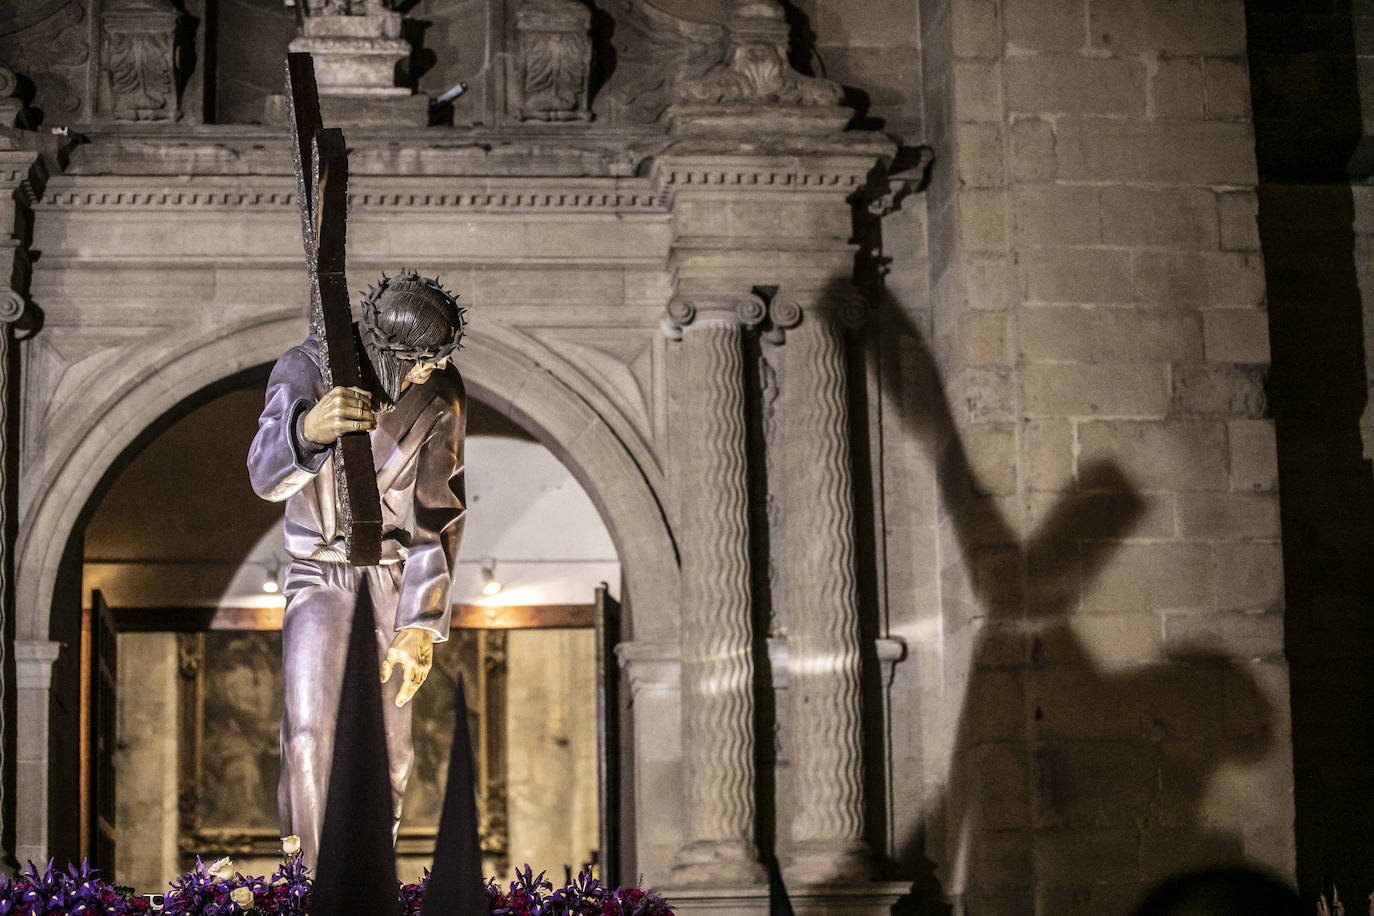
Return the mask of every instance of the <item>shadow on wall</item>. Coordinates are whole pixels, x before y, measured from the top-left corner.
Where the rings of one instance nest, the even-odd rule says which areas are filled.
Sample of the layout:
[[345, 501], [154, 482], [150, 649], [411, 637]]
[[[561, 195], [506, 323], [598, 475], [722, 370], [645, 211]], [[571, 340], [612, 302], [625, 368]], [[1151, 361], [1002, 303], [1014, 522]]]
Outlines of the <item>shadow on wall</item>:
[[1368, 6], [1345, 0], [1313, 5], [1247, 0], [1246, 19], [1259, 176], [1258, 225], [1265, 264], [1272, 360], [1268, 394], [1276, 427], [1286, 605], [1285, 636], [1291, 679], [1298, 881], [1305, 898], [1314, 899], [1327, 878], [1355, 901], [1374, 888], [1374, 718], [1374, 620], [1368, 612], [1374, 600], [1374, 477], [1361, 435], [1361, 413], [1369, 410], [1366, 348], [1372, 340], [1369, 309], [1359, 286], [1371, 291], [1369, 250], [1374, 204], [1368, 185], [1374, 170], [1374, 144], [1362, 114], [1374, 93], [1374, 74], [1361, 75], [1359, 42], [1368, 42]]
[[[1254, 762], [1271, 749], [1270, 723], [1277, 718], [1247, 666], [1204, 645], [1169, 645], [1165, 661], [1104, 668], [1074, 622], [1082, 596], [1141, 522], [1147, 503], [1113, 462], [1081, 468], [1076, 488], [1061, 493], [1030, 536], [1021, 539], [994, 500], [983, 499], [929, 347], [900, 306], [881, 290], [874, 295], [888, 338], [909, 340], [921, 399], [902, 394], [913, 387], [897, 359], [883, 359], [883, 388], [904, 405], [905, 430], [934, 454], [941, 500], [968, 580], [962, 599], [945, 584], [945, 652], [966, 636], [971, 642], [963, 704], [958, 717], [946, 793], [925, 816], [933, 839], [944, 836], [945, 849], [928, 848], [926, 834], [899, 838], [897, 866], [904, 877], [913, 878], [918, 912], [944, 912], [938, 900], [961, 893], [969, 913], [1029, 913], [1126, 912], [1139, 901], [1144, 887], [1198, 867], [1242, 862], [1242, 838], [1227, 827], [1209, 824], [1205, 803], [1212, 775], [1227, 765]], [[1137, 615], [1097, 619], [1119, 627], [1118, 645], [1154, 643], [1161, 621], [1145, 609]], [[1113, 638], [1099, 625], [1102, 642]]]

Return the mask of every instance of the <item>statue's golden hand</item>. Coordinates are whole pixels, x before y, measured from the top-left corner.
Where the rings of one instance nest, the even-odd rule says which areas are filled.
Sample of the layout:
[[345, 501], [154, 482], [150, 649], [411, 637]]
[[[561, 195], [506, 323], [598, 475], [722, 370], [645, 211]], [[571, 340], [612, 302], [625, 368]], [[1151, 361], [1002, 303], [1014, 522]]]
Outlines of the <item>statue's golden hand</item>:
[[305, 415], [302, 426], [305, 438], [321, 447], [330, 445], [345, 433], [372, 429], [375, 425], [375, 414], [370, 405], [371, 394], [364, 389], [345, 387], [335, 387], [325, 394]]
[[404, 679], [395, 701], [396, 707], [403, 707], [412, 699], [426, 679], [432, 666], [433, 656], [433, 632], [422, 628], [409, 628], [401, 630], [395, 635], [381, 668], [381, 682], [385, 684], [390, 678], [394, 667], [399, 666]]

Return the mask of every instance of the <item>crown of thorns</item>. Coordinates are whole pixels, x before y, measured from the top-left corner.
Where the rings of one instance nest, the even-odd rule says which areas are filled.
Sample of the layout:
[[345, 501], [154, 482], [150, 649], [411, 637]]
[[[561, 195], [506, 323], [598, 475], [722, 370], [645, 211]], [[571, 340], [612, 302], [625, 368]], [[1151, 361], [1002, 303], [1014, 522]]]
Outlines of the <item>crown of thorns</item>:
[[[458, 294], [444, 288], [437, 278], [426, 278], [413, 271], [404, 268], [396, 276], [389, 277], [384, 274], [378, 284], [369, 288], [363, 299], [361, 323], [372, 345], [379, 351], [393, 358], [408, 361], [434, 361], [450, 355], [463, 347], [461, 342], [466, 326], [466, 308], [457, 303]], [[397, 339], [380, 324], [384, 297], [389, 293], [410, 293], [428, 301], [435, 307], [452, 313], [447, 316], [455, 326], [451, 340], [429, 347], [417, 347]]]

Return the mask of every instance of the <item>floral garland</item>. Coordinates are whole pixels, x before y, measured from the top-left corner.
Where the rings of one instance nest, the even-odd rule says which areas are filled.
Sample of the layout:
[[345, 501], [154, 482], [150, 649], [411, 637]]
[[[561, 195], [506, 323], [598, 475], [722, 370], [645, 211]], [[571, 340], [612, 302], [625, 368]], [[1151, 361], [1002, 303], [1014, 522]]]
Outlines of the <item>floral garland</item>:
[[[297, 837], [283, 839], [284, 862], [269, 878], [241, 875], [227, 857], [205, 865], [198, 856], [194, 869], [171, 882], [168, 894], [137, 896], [131, 888], [115, 887], [102, 880], [86, 862], [55, 873], [51, 862], [42, 876], [31, 862], [27, 871], [12, 879], [0, 877], [0, 916], [139, 916], [161, 912], [165, 916], [305, 916], [310, 902], [312, 878], [302, 861]], [[672, 916], [673, 910], [659, 894], [636, 887], [611, 889], [601, 884], [587, 869], [566, 887], [555, 889], [542, 871], [536, 876], [529, 865], [515, 871], [515, 879], [506, 887], [489, 878], [486, 888], [491, 916]], [[398, 916], [419, 916], [430, 877], [427, 869], [418, 882], [398, 886]]]

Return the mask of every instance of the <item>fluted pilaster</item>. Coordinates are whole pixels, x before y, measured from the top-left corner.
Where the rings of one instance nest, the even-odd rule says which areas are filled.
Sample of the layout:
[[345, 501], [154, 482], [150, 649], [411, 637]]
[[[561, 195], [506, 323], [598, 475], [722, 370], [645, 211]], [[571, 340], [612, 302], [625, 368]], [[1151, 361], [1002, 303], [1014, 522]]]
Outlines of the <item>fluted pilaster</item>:
[[855, 522], [843, 323], [859, 321], [866, 309], [862, 299], [847, 289], [839, 294], [814, 298], [804, 309], [798, 299], [784, 296], [774, 301], [773, 323], [786, 329], [782, 396], [782, 480], [784, 507], [790, 757], [794, 791], [785, 869], [790, 882], [802, 884], [854, 882], [872, 878], [872, 859], [865, 840], [859, 608], [855, 560]]
[[763, 318], [764, 304], [754, 297], [700, 300], [676, 299], [668, 312], [670, 333], [681, 336], [681, 427], [686, 441], [681, 451], [683, 615], [681, 668], [686, 841], [673, 872], [681, 884], [751, 884], [764, 880], [755, 843], [755, 799], [754, 714], [745, 400], [742, 328]]

